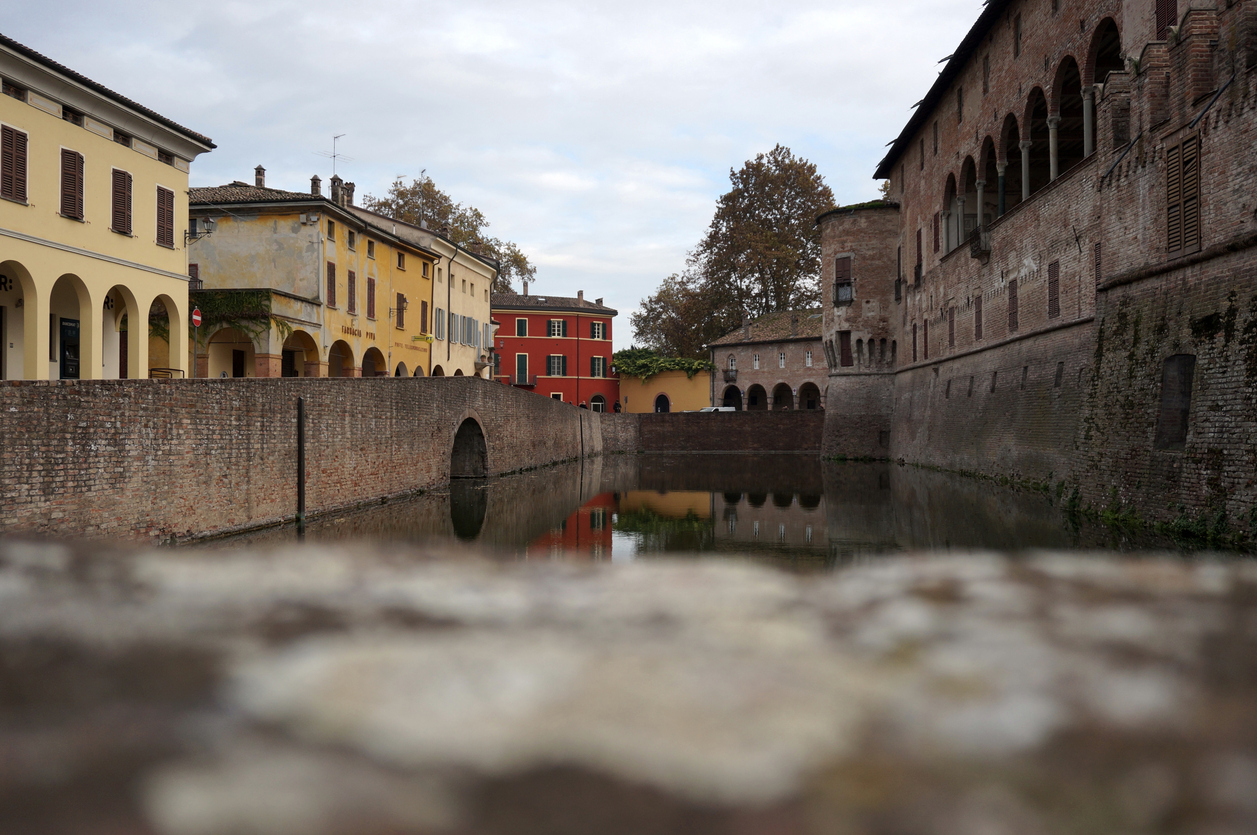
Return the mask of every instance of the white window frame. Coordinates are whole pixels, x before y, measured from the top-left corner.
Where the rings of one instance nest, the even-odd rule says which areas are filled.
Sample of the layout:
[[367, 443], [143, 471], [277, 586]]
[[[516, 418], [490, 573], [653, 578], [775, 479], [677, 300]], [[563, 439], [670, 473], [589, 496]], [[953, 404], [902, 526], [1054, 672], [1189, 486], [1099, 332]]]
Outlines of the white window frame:
[[760, 366], [760, 356], [758, 353], [754, 353], [752, 358], [753, 362], [753, 370], [759, 370]]
[[785, 352], [779, 352], [779, 368], [784, 370], [786, 361], [786, 356]]
[[805, 354], [805, 366], [809, 368], [813, 366], [813, 352], [809, 349]]

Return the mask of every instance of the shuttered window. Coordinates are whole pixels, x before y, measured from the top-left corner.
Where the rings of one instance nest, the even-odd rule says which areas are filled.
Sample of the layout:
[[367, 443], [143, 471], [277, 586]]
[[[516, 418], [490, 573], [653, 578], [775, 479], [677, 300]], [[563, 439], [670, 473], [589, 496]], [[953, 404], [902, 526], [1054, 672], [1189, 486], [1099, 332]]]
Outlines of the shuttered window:
[[132, 176], [127, 172], [115, 169], [112, 172], [111, 228], [114, 232], [126, 235], [132, 235]]
[[1047, 302], [1047, 312], [1048, 318], [1056, 318], [1060, 316], [1059, 281], [1060, 266], [1059, 261], [1054, 261], [1049, 264], [1048, 271]]
[[922, 329], [923, 329], [922, 336], [923, 358], [928, 361], [929, 355], [928, 320], [923, 322]]
[[835, 305], [850, 304], [853, 300], [852, 265], [852, 257], [844, 256], [835, 259], [835, 281], [833, 299]]
[[917, 324], [913, 321], [912, 328], [912, 358], [913, 362], [917, 362]]
[[1200, 187], [1199, 164], [1199, 136], [1193, 136], [1179, 144], [1167, 149], [1167, 253], [1171, 257], [1197, 252], [1200, 248]]
[[8, 126], [2, 126], [0, 130], [0, 196], [23, 203], [27, 202], [27, 134]]
[[1018, 306], [1017, 279], [1011, 279], [1008, 284], [1008, 328], [1009, 332], [1015, 332], [1018, 328]]
[[840, 355], [839, 360], [841, 366], [848, 367], [853, 365], [851, 345], [851, 335], [849, 331], [843, 331], [839, 333], [839, 351]]
[[429, 330], [428, 324], [429, 320], [428, 301], [421, 301], [421, 318], [420, 327], [421, 333], [427, 334]]
[[404, 329], [405, 325], [405, 314], [406, 300], [404, 294], [398, 293], [396, 297], [396, 318], [397, 328]]
[[1094, 247], [1095, 278], [1097, 286], [1102, 282], [1102, 246], [1101, 242], [1096, 242]]
[[367, 282], [367, 309], [366, 314], [369, 319], [376, 319], [376, 280], [372, 277], [368, 275]]
[[84, 158], [80, 153], [67, 149], [61, 149], [61, 200], [60, 213], [65, 217], [80, 220], [84, 219]]
[[981, 340], [983, 337], [983, 306], [982, 308], [983, 298], [979, 294], [974, 300], [974, 336], [975, 340]]
[[939, 253], [941, 245], [941, 213], [935, 212], [933, 219], [933, 253]]
[[606, 357], [591, 357], [591, 377], [606, 377]]
[[1165, 40], [1168, 27], [1177, 25], [1178, 19], [1176, 0], [1156, 0], [1156, 36], [1158, 40]]
[[352, 314], [357, 312], [356, 274], [353, 270], [347, 271], [347, 312]]
[[955, 307], [949, 307], [948, 312], [948, 341], [949, 347], [954, 347], [955, 343]]
[[326, 265], [326, 303], [328, 307], [336, 308], [336, 264], [329, 262]]
[[158, 186], [157, 191], [157, 243], [162, 246], [174, 248], [174, 191]]

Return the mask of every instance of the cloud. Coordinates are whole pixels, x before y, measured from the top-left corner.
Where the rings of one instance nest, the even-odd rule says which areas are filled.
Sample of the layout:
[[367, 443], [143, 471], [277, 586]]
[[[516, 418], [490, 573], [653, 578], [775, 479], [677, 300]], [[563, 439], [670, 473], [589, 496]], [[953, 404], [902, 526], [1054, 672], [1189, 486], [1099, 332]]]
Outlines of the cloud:
[[780, 142], [817, 164], [841, 203], [857, 202], [877, 195], [872, 171], [938, 73], [937, 61], [951, 52], [981, 11], [981, 0], [841, 0], [801, 0], [785, 8], [741, 0], [722, 3], [648, 0], [634, 4], [548, 0], [524, 4], [485, 0], [456, 4], [269, 0], [195, 5], [143, 0], [121, 6], [73, 0], [17, 1], [4, 33], [214, 140], [220, 147], [194, 163], [192, 179], [197, 186], [250, 178], [253, 166], [263, 163], [273, 186], [305, 191], [311, 175], [330, 176], [331, 136], [343, 133], [338, 171], [362, 193], [382, 194], [395, 176], [427, 173], [456, 199], [482, 209], [494, 235], [516, 242], [537, 262], [539, 287], [548, 294], [603, 296], [623, 313], [616, 325], [617, 348], [632, 341], [626, 314], [667, 275], [678, 270], [705, 230], [731, 169]]

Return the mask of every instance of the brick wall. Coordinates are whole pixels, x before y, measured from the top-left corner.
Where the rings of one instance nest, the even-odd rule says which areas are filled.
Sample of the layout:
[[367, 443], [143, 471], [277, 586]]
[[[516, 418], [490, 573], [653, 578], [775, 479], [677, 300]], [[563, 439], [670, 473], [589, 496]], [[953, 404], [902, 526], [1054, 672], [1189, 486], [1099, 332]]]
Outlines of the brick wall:
[[628, 417], [640, 420], [640, 449], [649, 452], [743, 451], [748, 452], [820, 451], [825, 412], [806, 412], [745, 412], [732, 412], [643, 414]]
[[[383, 378], [350, 380], [324, 379], [20, 382], [0, 383], [0, 433], [5, 440], [0, 462], [0, 487], [5, 498], [0, 532], [161, 539], [255, 527], [289, 518], [296, 512], [296, 400], [305, 397], [307, 418], [307, 513], [319, 513], [436, 486], [448, 482], [454, 433], [468, 415], [479, 420], [486, 438], [488, 471], [498, 474], [603, 452], [603, 416], [477, 378]], [[610, 437], [632, 436], [628, 427]]]

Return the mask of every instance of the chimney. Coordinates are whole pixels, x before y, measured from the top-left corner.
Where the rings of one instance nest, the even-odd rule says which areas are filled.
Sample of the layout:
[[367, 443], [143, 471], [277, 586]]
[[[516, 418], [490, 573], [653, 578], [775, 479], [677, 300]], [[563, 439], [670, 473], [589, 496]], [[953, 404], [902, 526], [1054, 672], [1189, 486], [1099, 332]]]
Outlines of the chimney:
[[265, 188], [265, 168], [259, 164], [255, 169], [255, 185], [259, 188]]
[[344, 197], [344, 206], [354, 206], [354, 198], [355, 184], [352, 182], [346, 182], [342, 188], [342, 193]]
[[528, 281], [524, 280], [522, 283], [523, 288], [522, 295], [524, 296], [528, 296]]
[[311, 194], [317, 196], [321, 196], [321, 179], [316, 175], [311, 178]]
[[578, 301], [583, 301], [583, 290], [578, 290], [578, 292], [577, 297]]
[[601, 306], [603, 305], [604, 298], [598, 298], [595, 303], [596, 305]]
[[343, 180], [337, 175], [333, 175], [330, 181], [330, 195], [332, 202], [338, 205], [343, 205], [342, 200], [342, 190]]
[[797, 337], [798, 333], [799, 317], [798, 312], [792, 314], [791, 321], [791, 333], [792, 337]]

